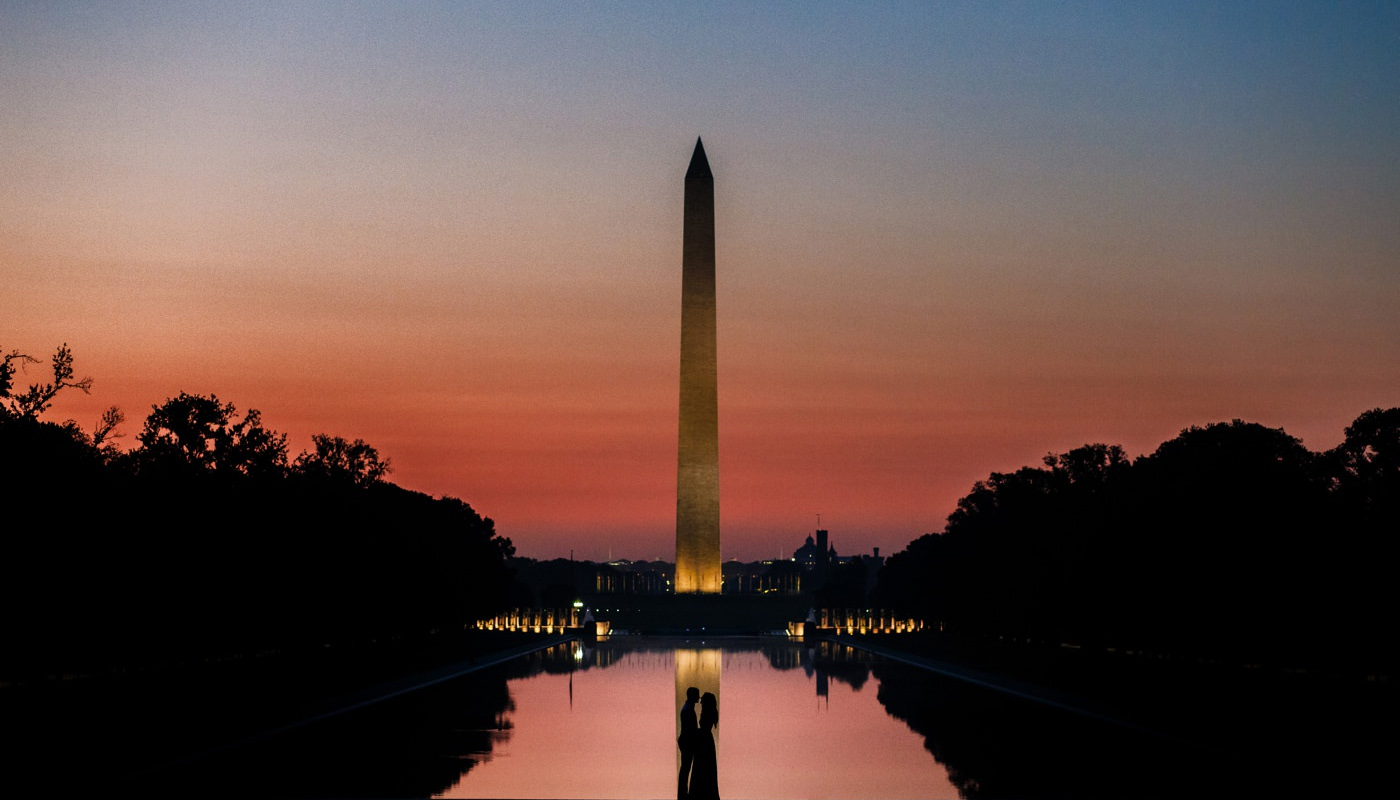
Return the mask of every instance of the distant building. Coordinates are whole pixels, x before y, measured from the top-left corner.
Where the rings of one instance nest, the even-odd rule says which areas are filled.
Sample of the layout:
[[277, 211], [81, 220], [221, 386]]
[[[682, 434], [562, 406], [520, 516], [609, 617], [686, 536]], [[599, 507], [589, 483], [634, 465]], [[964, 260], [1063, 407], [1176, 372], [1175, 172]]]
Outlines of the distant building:
[[630, 561], [623, 559], [609, 562], [597, 570], [598, 580], [596, 591], [601, 594], [640, 594], [645, 595], [668, 594], [673, 592], [672, 578], [674, 573], [674, 564], [662, 561]]
[[729, 561], [724, 563], [724, 594], [777, 594], [792, 595], [802, 593], [804, 572], [795, 561], [784, 559], [749, 562]]
[[[721, 564], [721, 591], [725, 594], [812, 594], [818, 598], [841, 586], [843, 595], [868, 595], [885, 560], [876, 547], [871, 555], [839, 556], [826, 529], [818, 529], [788, 558], [743, 562], [733, 558]], [[512, 561], [519, 581], [535, 593], [533, 604], [559, 605], [582, 596], [653, 595], [677, 593], [675, 578], [676, 565], [672, 562], [619, 559], [598, 562], [557, 559], [545, 562], [517, 558]]]
[[875, 547], [872, 555], [840, 556], [831, 542], [828, 530], [817, 529], [814, 536], [808, 536], [804, 544], [794, 551], [793, 563], [798, 566], [806, 577], [806, 588], [819, 596], [837, 593], [848, 596], [858, 594], [862, 597], [867, 597], [877, 581], [879, 572], [885, 562]]
[[808, 536], [804, 545], [794, 551], [793, 560], [802, 566], [807, 573], [822, 573], [837, 560], [837, 554], [834, 547], [829, 544], [828, 537], [828, 531], [824, 529], [819, 529], [815, 531], [816, 537]]

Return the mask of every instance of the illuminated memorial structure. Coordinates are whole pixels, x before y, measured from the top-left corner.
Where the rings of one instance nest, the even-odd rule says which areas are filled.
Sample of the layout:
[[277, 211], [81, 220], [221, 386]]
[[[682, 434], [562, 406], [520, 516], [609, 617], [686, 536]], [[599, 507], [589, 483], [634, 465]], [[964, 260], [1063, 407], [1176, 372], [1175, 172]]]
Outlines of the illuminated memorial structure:
[[676, 594], [719, 594], [721, 590], [721, 568], [719, 500], [714, 204], [713, 177], [701, 142], [698, 138], [684, 181], [683, 256], [675, 584]]

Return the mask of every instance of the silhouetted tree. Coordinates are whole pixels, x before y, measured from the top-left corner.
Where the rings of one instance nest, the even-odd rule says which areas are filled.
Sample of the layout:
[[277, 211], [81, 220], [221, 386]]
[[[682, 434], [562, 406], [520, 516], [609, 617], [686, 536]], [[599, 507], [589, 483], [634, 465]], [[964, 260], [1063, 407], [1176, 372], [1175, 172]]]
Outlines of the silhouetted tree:
[[[14, 391], [14, 380], [17, 370], [28, 364], [37, 364], [40, 360], [15, 350], [0, 357], [0, 420], [34, 420], [47, 411], [58, 394], [65, 389], [76, 389], [88, 394], [93, 383], [90, 377], [75, 380], [72, 353], [66, 343], [58, 348], [51, 360], [52, 381], [30, 384], [27, 390], [17, 395]], [[113, 405], [104, 411], [90, 437], [82, 431], [76, 422], [69, 420], [61, 424], [71, 435], [98, 448], [106, 447], [104, 454], [110, 456], [115, 454], [108, 441], [119, 436], [115, 430], [124, 420], [122, 412]]]
[[318, 434], [312, 436], [314, 447], [314, 452], [304, 452], [297, 457], [293, 465], [294, 469], [303, 474], [334, 481], [341, 481], [360, 486], [368, 486], [380, 480], [391, 471], [389, 458], [381, 459], [377, 449], [360, 439], [349, 441], [341, 437]]
[[1045, 456], [1043, 468], [1025, 467], [1013, 473], [992, 473], [987, 480], [978, 482], [949, 517], [940, 549], [946, 564], [938, 565], [928, 579], [941, 587], [936, 590], [938, 618], [951, 624], [1019, 636], [1043, 637], [1086, 636], [1086, 616], [1096, 609], [1104, 589], [1094, 558], [1109, 526], [1118, 525], [1113, 497], [1129, 466], [1120, 447], [1093, 443], [1063, 454]]
[[1186, 429], [1153, 452], [1130, 463], [1119, 447], [1095, 444], [1043, 459], [1044, 467], [992, 474], [961, 499], [942, 532], [921, 537], [888, 559], [877, 586], [878, 603], [908, 609], [955, 630], [1250, 660], [1359, 665], [1380, 663], [1379, 632], [1391, 628], [1390, 605], [1379, 587], [1387, 586], [1385, 546], [1400, 526], [1395, 514], [1400, 446], [1400, 410], [1373, 410], [1357, 418], [1339, 449], [1320, 457], [1282, 430], [1237, 420]]
[[262, 427], [260, 411], [251, 408], [240, 421], [235, 419], [236, 409], [231, 403], [220, 403], [216, 396], [194, 395], [183, 393], [152, 409], [138, 438], [141, 448], [137, 461], [144, 465], [180, 465], [185, 467], [252, 474], [278, 474], [286, 468], [286, 436]]
[[813, 591], [813, 600], [820, 607], [831, 608], [862, 607], [867, 604], [866, 589], [867, 569], [861, 561], [857, 560], [849, 563], [831, 565], [826, 572], [821, 586]]
[[106, 412], [96, 434], [90, 438], [72, 419], [56, 424], [40, 419], [63, 389], [90, 390], [91, 378], [75, 379], [72, 354], [66, 344], [59, 347], [51, 361], [52, 381], [32, 384], [24, 392], [14, 392], [16, 370], [39, 360], [15, 350], [0, 359], [0, 482], [13, 509], [3, 540], [3, 573], [0, 577], [0, 644], [7, 652], [6, 666], [20, 672], [45, 670], [48, 665], [72, 663], [76, 654], [103, 642], [103, 609], [92, 602], [98, 591], [111, 582], [105, 571], [114, 563], [109, 539], [93, 542], [91, 532], [122, 499], [120, 478], [106, 464], [107, 451], [98, 449], [120, 420], [120, 412], [113, 408]]
[[1134, 506], [1142, 531], [1162, 545], [1151, 560], [1143, 559], [1131, 573], [1144, 621], [1176, 649], [1193, 648], [1251, 658], [1261, 656], [1290, 639], [1301, 641], [1317, 628], [1305, 624], [1307, 611], [1326, 599], [1315, 593], [1328, 576], [1318, 574], [1317, 535], [1323, 520], [1328, 489], [1319, 458], [1282, 430], [1236, 420], [1187, 429], [1134, 466]]
[[55, 424], [38, 419], [59, 391], [91, 385], [72, 378], [72, 357], [65, 345], [54, 359], [54, 380], [16, 396], [12, 390], [17, 367], [35, 360], [15, 351], [0, 361], [0, 481], [11, 498], [41, 512], [34, 523], [6, 530], [0, 580], [0, 645], [7, 650], [1, 680], [165, 662], [172, 663], [257, 650], [317, 647], [325, 643], [420, 637], [434, 631], [456, 631], [499, 610], [510, 590], [512, 543], [494, 532], [494, 524], [457, 498], [433, 498], [383, 481], [389, 463], [365, 442], [318, 435], [316, 453], [302, 455], [295, 470], [287, 469], [285, 436], [265, 428], [256, 409], [242, 416], [214, 396], [182, 394], [152, 408], [132, 452], [118, 455], [110, 443], [122, 414], [109, 408], [90, 438], [73, 423]]
[[1392, 589], [1393, 575], [1392, 543], [1400, 527], [1400, 407], [1386, 409], [1374, 408], [1363, 413], [1346, 428], [1344, 442], [1326, 455], [1335, 484], [1336, 504], [1325, 531], [1327, 545], [1316, 552], [1320, 574], [1327, 578], [1318, 589], [1332, 599], [1324, 625], [1335, 632], [1336, 647], [1354, 652], [1356, 667], [1379, 672], [1387, 662], [1393, 667], [1388, 632], [1394, 630], [1397, 623]]
[[946, 619], [951, 600], [948, 593], [953, 589], [956, 579], [948, 568], [957, 569], [958, 559], [950, 556], [948, 538], [942, 534], [930, 533], [914, 539], [902, 550], [889, 556], [882, 568], [871, 601], [882, 608], [896, 609], [903, 613], [935, 623]]
[[30, 363], [39, 363], [38, 359], [16, 350], [4, 355], [0, 365], [0, 402], [0, 412], [7, 413], [12, 416], [33, 418], [47, 410], [59, 392], [69, 387], [88, 393], [92, 384], [92, 378], [74, 379], [73, 356], [66, 343], [58, 348], [51, 360], [52, 382], [31, 384], [23, 393], [13, 394], [13, 379], [17, 368]]
[[[1391, 523], [1397, 521], [1397, 513], [1400, 509], [1400, 407], [1387, 409], [1376, 408], [1363, 413], [1345, 429], [1345, 441], [1328, 455], [1335, 461], [1338, 488], [1345, 500], [1370, 521]], [[1399, 526], [1390, 529], [1400, 530]]]

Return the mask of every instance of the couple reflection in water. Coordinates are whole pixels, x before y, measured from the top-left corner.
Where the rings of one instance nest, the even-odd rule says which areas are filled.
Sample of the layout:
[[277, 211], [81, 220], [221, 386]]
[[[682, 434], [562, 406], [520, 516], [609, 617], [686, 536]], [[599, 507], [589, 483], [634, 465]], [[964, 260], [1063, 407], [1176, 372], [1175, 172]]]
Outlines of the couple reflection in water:
[[[678, 785], [678, 800], [718, 800], [716, 751], [713, 731], [718, 723], [718, 708], [716, 695], [708, 692], [701, 696], [697, 687], [691, 687], [686, 690], [686, 699], [680, 711], [680, 730], [678, 741], [681, 757]], [[701, 705], [697, 720], [696, 703]]]

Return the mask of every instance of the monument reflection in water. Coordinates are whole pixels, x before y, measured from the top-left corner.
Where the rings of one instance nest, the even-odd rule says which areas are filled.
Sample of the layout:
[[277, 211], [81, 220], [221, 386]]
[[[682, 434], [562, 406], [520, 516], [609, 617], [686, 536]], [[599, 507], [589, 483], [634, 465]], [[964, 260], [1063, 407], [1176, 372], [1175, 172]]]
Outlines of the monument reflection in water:
[[561, 673], [557, 666], [509, 681], [508, 735], [497, 738], [488, 752], [466, 755], [472, 762], [457, 784], [437, 796], [452, 798], [500, 797], [666, 798], [675, 793], [677, 715], [688, 685], [717, 694], [721, 713], [717, 739], [720, 795], [727, 800], [780, 797], [851, 798], [957, 797], [959, 793], [917, 734], [885, 711], [878, 700], [868, 665], [831, 663], [820, 654], [787, 642], [752, 639], [702, 643], [673, 640], [615, 640], [573, 653], [575, 668]]
[[[693, 686], [699, 689], [702, 695], [707, 692], [712, 692], [723, 709], [723, 697], [721, 691], [721, 679], [723, 656], [722, 651], [717, 648], [694, 649], [677, 647], [674, 651], [675, 667], [675, 708], [679, 709], [684, 702], [686, 689]], [[680, 734], [679, 712], [676, 716], [676, 736]], [[719, 730], [715, 729], [713, 733], [717, 744], [719, 740]], [[676, 759], [679, 770], [680, 754], [677, 748]]]

